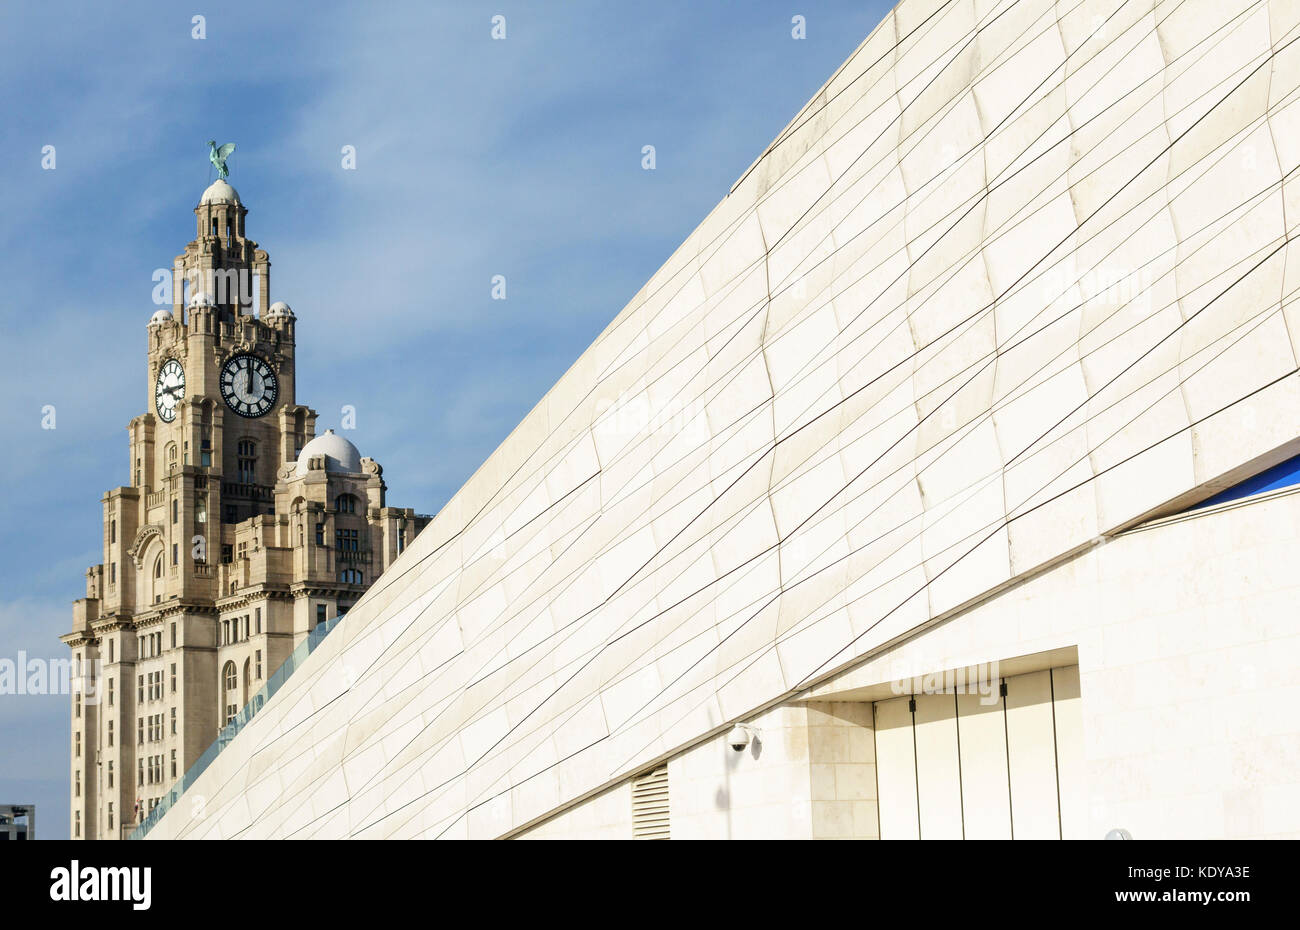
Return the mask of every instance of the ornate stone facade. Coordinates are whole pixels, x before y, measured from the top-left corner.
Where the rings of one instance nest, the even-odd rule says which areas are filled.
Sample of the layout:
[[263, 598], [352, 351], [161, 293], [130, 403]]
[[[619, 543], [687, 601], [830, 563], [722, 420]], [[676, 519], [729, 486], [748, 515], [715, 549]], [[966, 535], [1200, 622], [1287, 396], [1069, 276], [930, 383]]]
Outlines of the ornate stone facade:
[[87, 569], [86, 597], [75, 602], [72, 631], [63, 636], [83, 677], [83, 692], [72, 696], [72, 838], [117, 838], [130, 831], [315, 625], [349, 609], [430, 519], [411, 510], [387, 506], [382, 467], [332, 431], [316, 436], [316, 411], [295, 402], [295, 315], [283, 301], [268, 305], [270, 257], [244, 234], [246, 210], [232, 186], [220, 180], [205, 191], [195, 211], [197, 236], [175, 260], [173, 307], [156, 312], [148, 325], [147, 410], [128, 424], [130, 483], [103, 495], [103, 562]]

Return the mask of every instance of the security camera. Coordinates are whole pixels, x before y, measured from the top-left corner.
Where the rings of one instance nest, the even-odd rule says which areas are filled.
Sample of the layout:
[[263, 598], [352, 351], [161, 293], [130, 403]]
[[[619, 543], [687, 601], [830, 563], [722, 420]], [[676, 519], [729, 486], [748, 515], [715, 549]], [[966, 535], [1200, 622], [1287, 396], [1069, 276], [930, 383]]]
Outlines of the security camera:
[[741, 724], [736, 724], [729, 733], [727, 739], [728, 744], [732, 750], [739, 753], [745, 750], [750, 743], [756, 728], [751, 727]]

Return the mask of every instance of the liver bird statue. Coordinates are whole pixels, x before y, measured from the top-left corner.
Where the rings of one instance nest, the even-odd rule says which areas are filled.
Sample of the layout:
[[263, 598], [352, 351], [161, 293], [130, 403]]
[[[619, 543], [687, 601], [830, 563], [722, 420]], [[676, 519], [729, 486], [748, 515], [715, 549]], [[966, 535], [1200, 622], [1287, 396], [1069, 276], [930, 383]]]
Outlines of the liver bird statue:
[[218, 148], [214, 140], [209, 140], [208, 144], [210, 148], [209, 159], [212, 165], [216, 167], [219, 179], [223, 180], [227, 178], [229, 173], [226, 163], [229, 156], [234, 152], [236, 147], [234, 143], [225, 143]]

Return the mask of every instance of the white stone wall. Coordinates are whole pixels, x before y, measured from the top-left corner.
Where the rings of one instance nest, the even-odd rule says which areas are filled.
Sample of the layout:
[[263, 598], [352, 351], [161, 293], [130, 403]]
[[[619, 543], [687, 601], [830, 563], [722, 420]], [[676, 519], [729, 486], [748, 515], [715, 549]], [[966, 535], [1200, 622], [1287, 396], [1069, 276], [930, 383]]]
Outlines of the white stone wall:
[[807, 710], [802, 707], [778, 708], [747, 720], [760, 730], [745, 751], [737, 753], [728, 746], [725, 731], [668, 761], [672, 839], [760, 839], [809, 838], [812, 814], [808, 755]]
[[1078, 646], [1086, 784], [1063, 794], [1086, 806], [1086, 836], [1101, 838], [1111, 828], [1123, 826], [1139, 838], [1300, 837], [1300, 720], [1293, 711], [1300, 699], [1300, 571], [1300, 493], [1285, 493], [1246, 503], [1226, 505], [1115, 538], [894, 648], [813, 691], [828, 700], [885, 682]]
[[581, 802], [543, 822], [516, 834], [517, 839], [553, 839], [576, 840], [582, 839], [625, 840], [632, 838], [632, 812], [631, 781], [621, 784]]
[[[754, 716], [745, 722], [755, 729], [750, 745], [738, 753], [728, 745], [728, 733], [721, 733], [668, 760], [671, 839], [872, 839], [878, 837], [873, 736], [870, 703], [818, 703], [782, 706]], [[626, 839], [632, 836], [630, 781], [613, 788], [521, 833], [520, 838], [591, 838]]]

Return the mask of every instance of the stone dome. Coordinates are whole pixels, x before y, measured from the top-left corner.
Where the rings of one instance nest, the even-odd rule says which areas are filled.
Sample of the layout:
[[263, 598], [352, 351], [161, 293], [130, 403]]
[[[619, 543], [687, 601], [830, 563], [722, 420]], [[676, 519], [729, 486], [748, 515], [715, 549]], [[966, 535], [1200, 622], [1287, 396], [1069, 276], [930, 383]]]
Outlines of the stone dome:
[[267, 314], [268, 317], [280, 317], [280, 316], [292, 318], [294, 315], [289, 305], [283, 301], [276, 301], [270, 305]]
[[209, 307], [213, 306], [211, 298], [205, 292], [197, 292], [191, 296], [189, 304], [190, 308], [199, 307]]
[[160, 324], [172, 321], [173, 317], [171, 311], [166, 308], [161, 308], [154, 313], [150, 320], [150, 325]]
[[239, 196], [236, 190], [225, 181], [219, 179], [209, 186], [203, 193], [200, 200], [200, 204], [231, 203], [240, 204]]
[[328, 429], [325, 433], [314, 438], [303, 447], [298, 457], [295, 469], [296, 476], [305, 476], [308, 472], [308, 461], [312, 456], [324, 455], [326, 459], [326, 472], [361, 473], [362, 469], [360, 451], [349, 441]]

